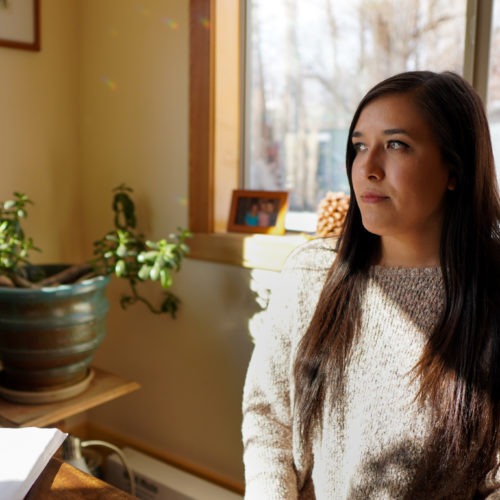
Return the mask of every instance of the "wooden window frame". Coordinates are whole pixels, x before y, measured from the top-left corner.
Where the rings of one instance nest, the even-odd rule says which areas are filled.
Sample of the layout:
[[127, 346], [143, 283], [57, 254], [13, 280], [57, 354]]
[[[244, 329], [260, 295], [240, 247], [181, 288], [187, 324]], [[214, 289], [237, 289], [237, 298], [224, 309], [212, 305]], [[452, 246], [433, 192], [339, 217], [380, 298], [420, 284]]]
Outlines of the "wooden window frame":
[[[190, 54], [189, 77], [189, 226], [194, 235], [190, 243], [192, 258], [250, 267], [279, 270], [290, 251], [308, 238], [303, 235], [272, 236], [268, 235], [249, 235], [226, 232], [232, 190], [241, 187], [239, 182], [241, 146], [239, 115], [242, 111], [244, 99], [241, 83], [240, 46], [242, 42], [244, 0], [190, 0], [190, 27], [189, 34]], [[489, 49], [493, 0], [467, 0], [466, 43], [464, 58], [464, 75], [485, 99], [487, 85]], [[231, 47], [235, 50], [228, 55], [226, 48]]]
[[240, 80], [243, 71], [234, 71], [234, 67], [241, 68], [240, 48], [242, 33], [241, 11], [243, 0], [190, 0], [190, 39], [189, 93], [190, 99], [189, 124], [189, 227], [194, 236], [190, 241], [190, 257], [198, 259], [252, 268], [279, 270], [289, 253], [307, 238], [303, 235], [278, 236], [258, 234], [252, 235], [226, 232], [233, 189], [239, 188], [240, 135], [242, 94]]
[[212, 233], [214, 228], [213, 221], [213, 200], [214, 196], [213, 163], [213, 141], [214, 133], [213, 126], [214, 86], [215, 82], [214, 77], [215, 64], [214, 59], [214, 31], [213, 26], [215, 22], [213, 14], [215, 6], [213, 0], [190, 0], [190, 28], [189, 32], [190, 54], [189, 77], [189, 98], [190, 104], [189, 119], [189, 227], [195, 233]]

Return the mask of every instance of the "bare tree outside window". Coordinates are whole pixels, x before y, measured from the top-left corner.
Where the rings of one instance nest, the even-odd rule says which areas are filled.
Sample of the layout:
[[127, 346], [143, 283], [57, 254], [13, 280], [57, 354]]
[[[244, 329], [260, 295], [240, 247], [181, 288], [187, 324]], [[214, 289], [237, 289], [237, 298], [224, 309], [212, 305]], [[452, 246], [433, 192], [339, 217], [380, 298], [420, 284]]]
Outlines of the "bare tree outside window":
[[497, 178], [500, 179], [500, 1], [496, 0], [494, 4], [492, 24], [492, 30], [490, 46], [490, 57], [488, 81], [487, 112], [489, 120], [497, 171]]
[[[401, 0], [250, 0], [248, 39], [249, 53], [247, 72], [248, 112], [249, 116], [246, 137], [245, 187], [249, 189], [286, 190], [290, 192], [287, 225], [288, 229], [314, 230], [316, 209], [320, 200], [330, 191], [348, 191], [344, 157], [349, 121], [360, 98], [376, 82], [398, 72], [415, 69], [450, 70], [462, 73], [464, 43], [466, 0], [454, 2], [452, 8], [448, 0], [405, 0], [403, 9]], [[309, 214], [304, 220], [300, 215]]]

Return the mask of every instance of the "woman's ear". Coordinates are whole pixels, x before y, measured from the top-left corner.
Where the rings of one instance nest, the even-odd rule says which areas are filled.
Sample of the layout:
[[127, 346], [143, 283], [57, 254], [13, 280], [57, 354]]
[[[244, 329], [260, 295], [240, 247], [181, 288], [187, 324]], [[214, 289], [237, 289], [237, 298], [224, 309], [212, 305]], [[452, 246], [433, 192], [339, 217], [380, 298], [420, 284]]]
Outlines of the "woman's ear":
[[456, 190], [455, 189], [457, 185], [457, 180], [455, 176], [456, 175], [450, 175], [447, 187], [450, 191]]

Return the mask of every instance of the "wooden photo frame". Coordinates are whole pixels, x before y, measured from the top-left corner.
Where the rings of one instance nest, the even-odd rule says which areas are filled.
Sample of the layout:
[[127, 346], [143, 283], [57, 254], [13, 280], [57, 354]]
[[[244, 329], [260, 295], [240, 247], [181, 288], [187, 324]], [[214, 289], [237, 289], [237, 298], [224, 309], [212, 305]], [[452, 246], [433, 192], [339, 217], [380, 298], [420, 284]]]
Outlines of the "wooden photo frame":
[[40, 51], [40, 0], [0, 0], [0, 47], [6, 47], [34, 51]]
[[238, 232], [268, 234], [281, 235], [285, 233], [285, 217], [288, 206], [288, 192], [284, 191], [235, 190], [233, 190], [230, 214], [228, 225], [228, 231], [233, 232]]

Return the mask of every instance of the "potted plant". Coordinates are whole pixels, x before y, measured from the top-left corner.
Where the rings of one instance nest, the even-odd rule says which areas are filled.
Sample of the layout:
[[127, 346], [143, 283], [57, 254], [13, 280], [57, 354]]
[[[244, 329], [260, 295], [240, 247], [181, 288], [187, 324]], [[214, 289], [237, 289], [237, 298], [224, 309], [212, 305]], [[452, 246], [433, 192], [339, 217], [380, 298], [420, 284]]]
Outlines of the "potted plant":
[[[183, 259], [189, 250], [185, 240], [191, 235], [183, 228], [159, 241], [150, 241], [138, 232], [135, 207], [129, 186], [121, 185], [114, 190], [112, 206], [114, 213], [113, 228], [94, 244], [94, 257], [90, 262], [74, 265], [31, 265], [29, 261], [30, 252], [39, 250], [30, 237], [26, 236], [22, 223], [32, 202], [24, 193], [14, 193], [14, 199], [0, 203], [0, 360], [2, 367], [0, 374], [0, 394], [9, 399], [24, 402], [46, 402], [73, 396], [86, 389], [92, 377], [90, 366], [93, 354], [105, 336], [105, 320], [108, 308], [105, 290], [112, 276], [126, 280], [131, 291], [120, 299], [122, 308], [138, 303], [145, 305], [152, 313], [169, 315], [175, 319], [180, 299], [169, 290], [173, 281], [173, 274], [179, 270]], [[159, 305], [154, 305], [140, 291], [141, 283], [147, 281], [159, 282], [165, 294]]]

